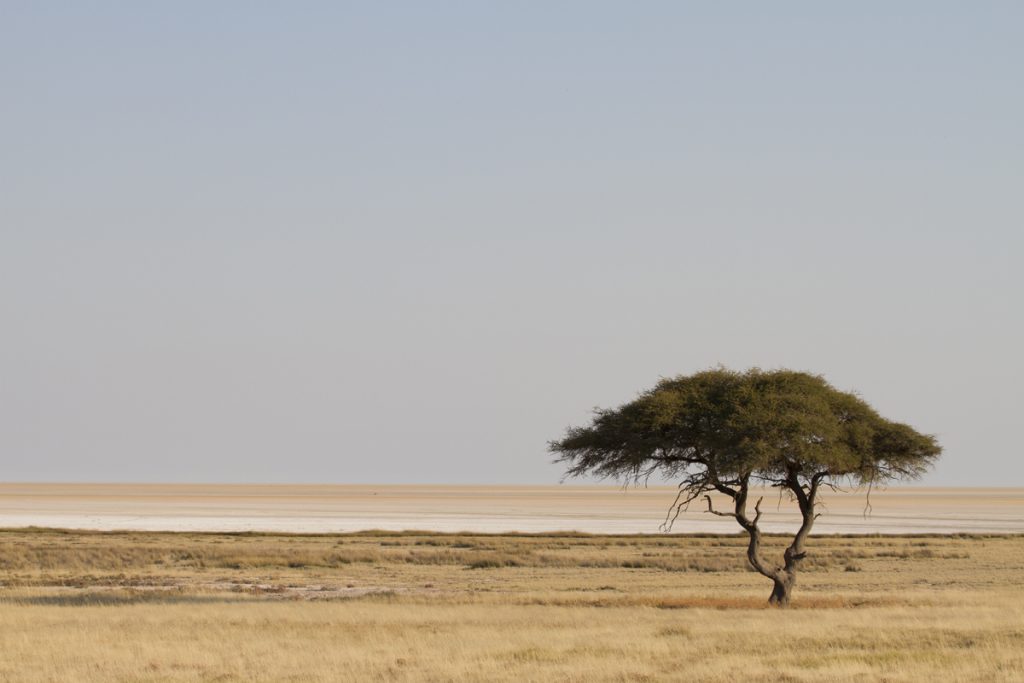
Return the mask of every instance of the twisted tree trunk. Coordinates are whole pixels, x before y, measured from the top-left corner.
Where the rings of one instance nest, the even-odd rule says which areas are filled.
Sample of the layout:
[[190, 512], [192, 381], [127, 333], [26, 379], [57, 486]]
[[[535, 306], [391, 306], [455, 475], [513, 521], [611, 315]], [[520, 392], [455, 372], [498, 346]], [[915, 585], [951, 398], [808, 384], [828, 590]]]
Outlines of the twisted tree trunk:
[[797, 479], [795, 473], [792, 473], [788, 485], [796, 498], [802, 517], [802, 522], [790, 545], [784, 552], [784, 565], [776, 570], [775, 576], [773, 576], [774, 588], [769, 600], [772, 605], [785, 606], [789, 605], [792, 589], [796, 582], [797, 568], [806, 555], [803, 545], [813, 526], [816, 515], [814, 511], [816, 494], [821, 477], [814, 477], [806, 490]]
[[806, 556], [804, 543], [812, 528], [816, 515], [814, 511], [818, 486], [827, 473], [815, 474], [806, 486], [800, 483], [795, 472], [791, 471], [788, 478], [782, 484], [794, 494], [801, 513], [802, 522], [790, 545], [785, 549], [783, 566], [771, 566], [760, 555], [761, 533], [758, 524], [761, 517], [760, 505], [763, 499], [759, 499], [754, 507], [755, 513], [753, 520], [747, 516], [746, 507], [749, 488], [749, 477], [740, 478], [738, 487], [734, 489], [718, 485], [717, 489], [733, 498], [734, 511], [730, 513], [713, 510], [710, 497], [707, 498], [709, 511], [717, 515], [734, 517], [749, 536], [747, 559], [757, 572], [773, 581], [773, 589], [769, 599], [769, 605], [784, 607], [789, 605], [799, 565]]

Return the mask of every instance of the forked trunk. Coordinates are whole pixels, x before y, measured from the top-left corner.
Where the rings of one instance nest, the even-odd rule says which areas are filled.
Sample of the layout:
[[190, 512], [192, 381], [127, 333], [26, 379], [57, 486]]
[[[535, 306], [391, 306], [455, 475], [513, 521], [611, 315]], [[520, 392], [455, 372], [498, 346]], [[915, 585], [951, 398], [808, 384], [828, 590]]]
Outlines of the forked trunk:
[[[784, 565], [772, 567], [762, 559], [760, 553], [761, 533], [758, 526], [761, 516], [760, 506], [761, 500], [755, 505], [755, 515], [752, 520], [746, 516], [746, 502], [748, 491], [748, 484], [746, 478], [742, 480], [738, 491], [734, 492], [735, 511], [732, 515], [748, 533], [750, 539], [746, 555], [751, 565], [757, 572], [773, 581], [773, 590], [769, 598], [769, 605], [783, 607], [789, 606], [798, 566], [806, 556], [803, 544], [810, 532], [815, 519], [815, 499], [819, 484], [824, 475], [815, 475], [806, 491], [800, 484], [795, 472], [791, 472], [785, 485], [792, 491], [801, 511], [802, 524], [784, 553]], [[713, 511], [709, 497], [709, 510]]]
[[715, 472], [711, 473], [717, 490], [731, 497], [734, 503], [734, 512], [715, 511], [710, 495], [705, 495], [710, 513], [720, 516], [733, 517], [749, 535], [747, 557], [750, 564], [757, 572], [773, 581], [774, 587], [769, 599], [769, 605], [782, 607], [789, 606], [798, 566], [806, 556], [802, 545], [810, 532], [816, 517], [815, 511], [816, 495], [821, 481], [827, 476], [828, 472], [819, 472], [810, 477], [810, 484], [801, 484], [796, 470], [793, 466], [788, 469], [788, 477], [777, 484], [791, 490], [801, 510], [802, 524], [784, 553], [784, 565], [773, 567], [764, 561], [760, 554], [761, 534], [758, 524], [762, 515], [760, 507], [763, 497], [758, 500], [754, 507], [755, 514], [752, 520], [747, 516], [746, 507], [750, 475], [745, 475], [738, 480], [738, 485], [734, 490], [720, 483]]

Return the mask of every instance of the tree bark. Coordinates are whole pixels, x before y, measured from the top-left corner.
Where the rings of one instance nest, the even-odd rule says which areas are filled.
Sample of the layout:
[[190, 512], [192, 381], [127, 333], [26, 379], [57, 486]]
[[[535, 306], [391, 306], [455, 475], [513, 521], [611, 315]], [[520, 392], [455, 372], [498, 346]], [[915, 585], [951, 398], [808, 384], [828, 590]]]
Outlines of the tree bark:
[[795, 573], [789, 573], [782, 571], [773, 577], [774, 585], [773, 590], [769, 598], [769, 604], [774, 606], [785, 607], [789, 605], [793, 586], [795, 583]]

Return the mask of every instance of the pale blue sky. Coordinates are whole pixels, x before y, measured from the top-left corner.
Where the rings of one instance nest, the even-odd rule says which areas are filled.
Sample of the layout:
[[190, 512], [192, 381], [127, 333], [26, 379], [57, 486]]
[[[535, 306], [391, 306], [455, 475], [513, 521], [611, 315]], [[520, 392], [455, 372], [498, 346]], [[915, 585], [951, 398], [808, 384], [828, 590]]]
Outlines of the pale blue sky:
[[1021, 256], [1024, 245], [1024, 4], [1017, 2], [595, 3], [33, 3], [5, 1], [0, 10], [0, 480], [554, 483], [560, 476], [544, 447], [595, 405], [618, 405], [662, 377], [716, 365], [789, 367], [820, 372], [841, 389], [856, 389], [886, 415], [938, 435], [947, 452], [927, 484], [1022, 485], [1024, 470], [1018, 438], [1024, 380]]

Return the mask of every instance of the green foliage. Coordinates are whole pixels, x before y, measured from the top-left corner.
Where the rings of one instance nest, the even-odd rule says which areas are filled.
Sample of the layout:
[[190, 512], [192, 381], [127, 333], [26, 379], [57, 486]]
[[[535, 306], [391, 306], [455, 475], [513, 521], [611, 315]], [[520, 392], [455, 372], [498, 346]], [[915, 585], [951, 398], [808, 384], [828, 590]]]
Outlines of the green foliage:
[[572, 475], [593, 474], [600, 477], [643, 478], [658, 473], [667, 477], [685, 475], [704, 489], [753, 478], [776, 484], [813, 478], [845, 479], [858, 483], [918, 477], [942, 451], [934, 436], [920, 434], [907, 425], [887, 421], [859, 397], [833, 388], [820, 376], [787, 370], [738, 372], [721, 368], [663, 380], [631, 402], [615, 409], [597, 411], [590, 426], [570, 428], [564, 438], [549, 445]]

